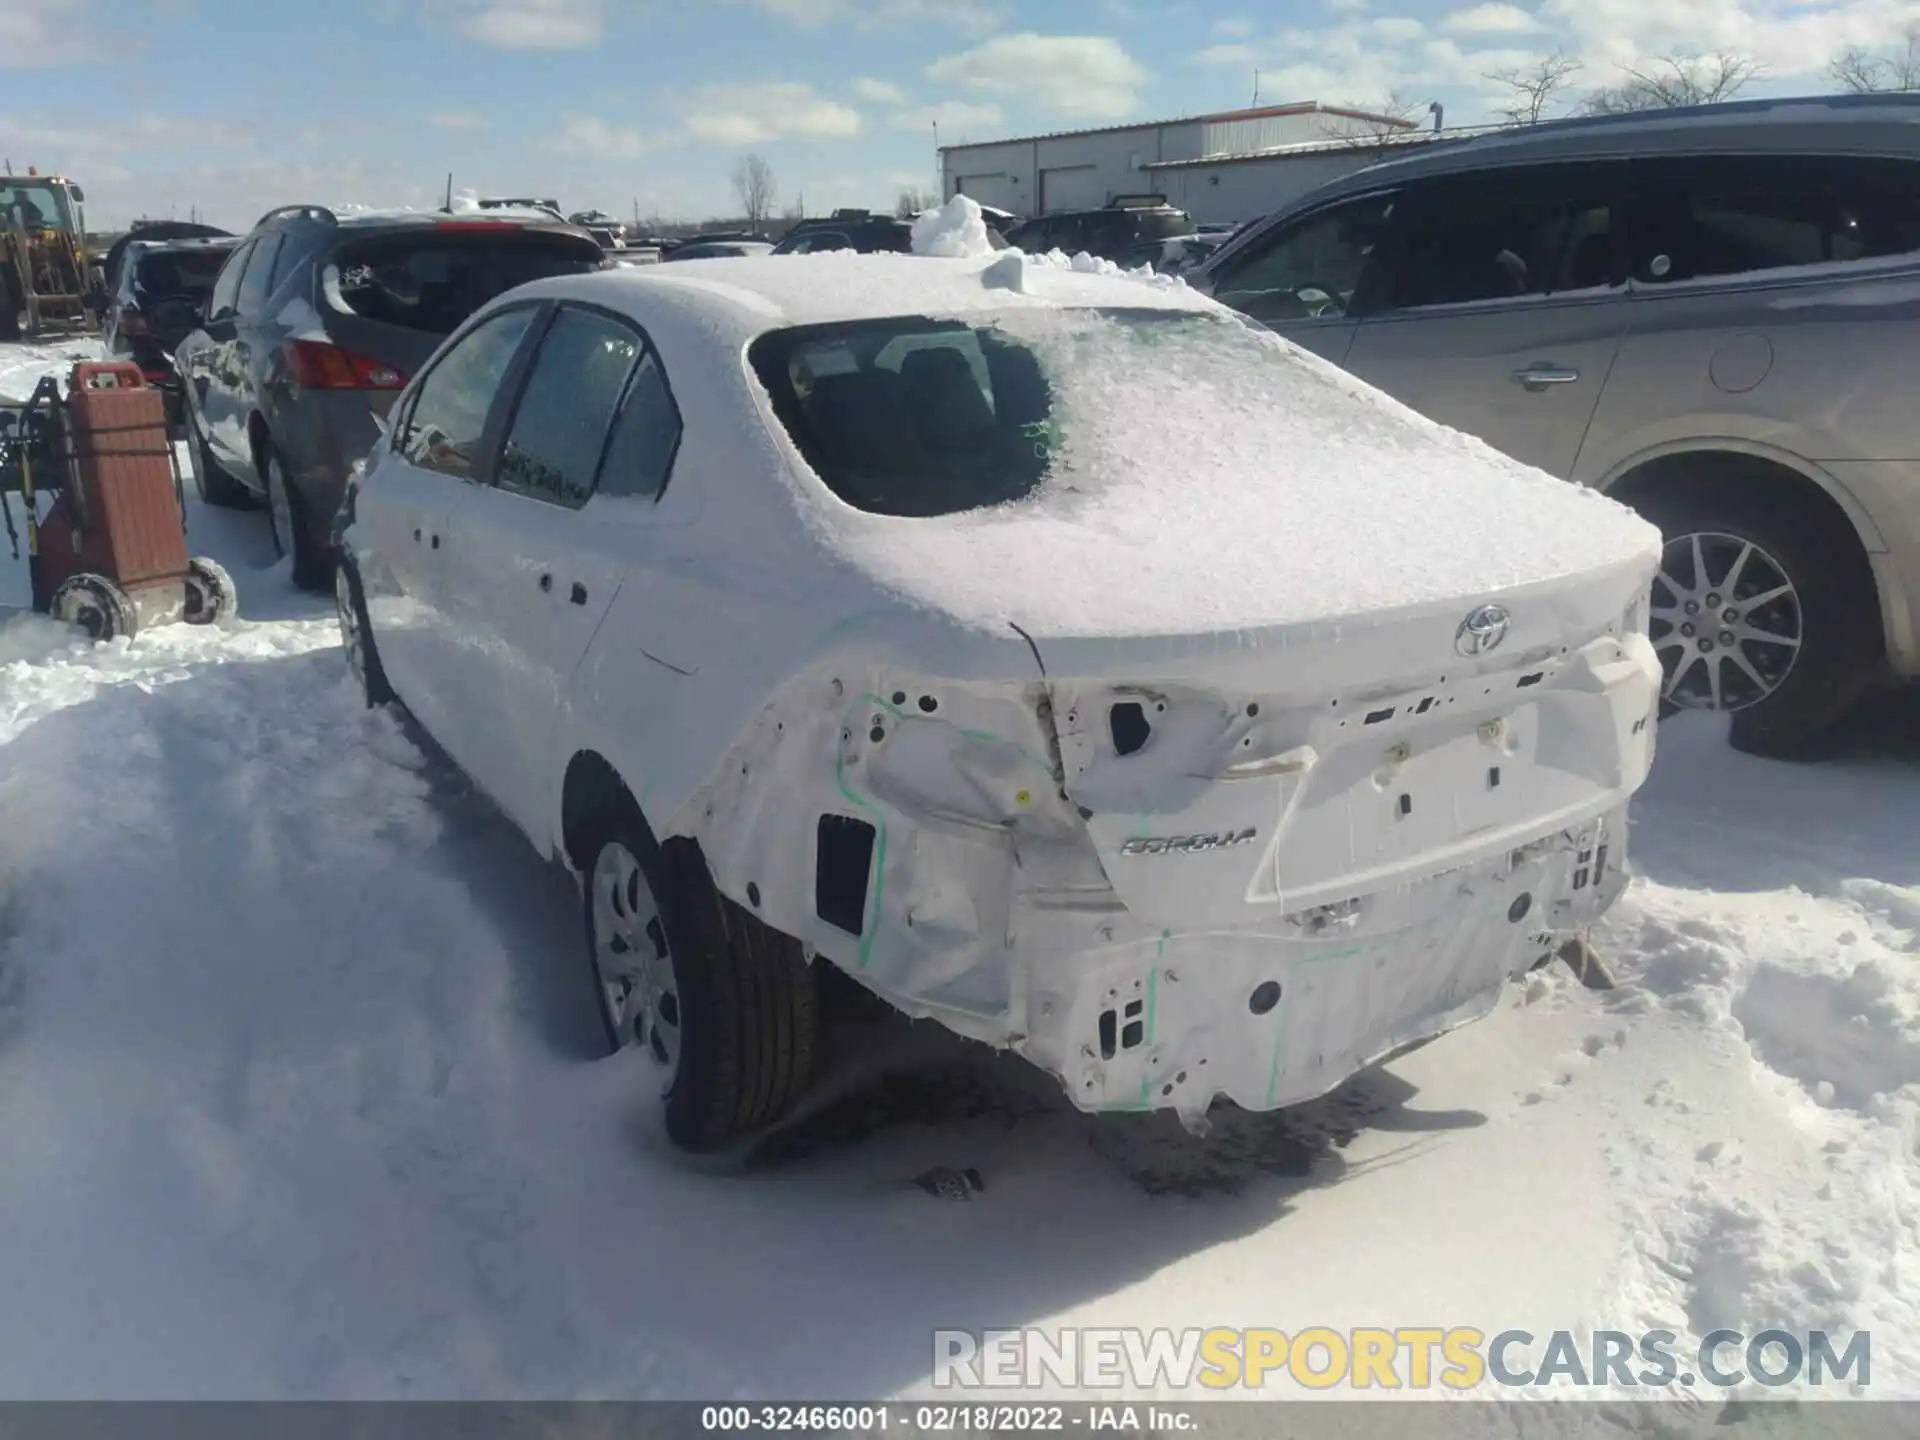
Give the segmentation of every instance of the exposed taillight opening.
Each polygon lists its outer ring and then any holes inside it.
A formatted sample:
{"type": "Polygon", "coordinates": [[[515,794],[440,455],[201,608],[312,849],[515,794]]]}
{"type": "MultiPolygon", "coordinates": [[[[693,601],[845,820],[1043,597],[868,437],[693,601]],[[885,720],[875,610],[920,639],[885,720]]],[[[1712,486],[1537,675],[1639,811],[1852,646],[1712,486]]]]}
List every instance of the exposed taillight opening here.
{"type": "Polygon", "coordinates": [[[148,323],[143,313],[134,305],[123,305],[119,310],[117,319],[120,332],[125,335],[136,335],[143,336],[149,333],[148,323]]]}
{"type": "Polygon", "coordinates": [[[324,341],[292,340],[283,343],[283,353],[297,384],[306,389],[398,391],[407,384],[408,376],[392,366],[324,341]]]}

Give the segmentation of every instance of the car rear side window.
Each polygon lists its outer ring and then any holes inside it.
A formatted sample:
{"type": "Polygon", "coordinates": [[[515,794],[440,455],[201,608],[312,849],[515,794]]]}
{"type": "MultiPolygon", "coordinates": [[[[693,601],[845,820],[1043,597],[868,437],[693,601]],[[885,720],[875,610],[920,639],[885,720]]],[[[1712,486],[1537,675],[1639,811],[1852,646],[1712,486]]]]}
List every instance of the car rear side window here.
{"type": "Polygon", "coordinates": [[[1909,161],[1869,157],[1731,157],[1717,156],[1641,162],[1636,167],[1636,228],[1632,270],[1636,282],[1655,283],[1751,273],[1801,266],[1854,262],[1920,253],[1920,167],[1909,161]]]}
{"type": "Polygon", "coordinates": [[[611,496],[653,498],[664,489],[682,436],[682,422],[658,359],[649,349],[632,376],[601,467],[597,492],[611,496]]]}
{"type": "Polygon", "coordinates": [[[329,305],[345,314],[432,334],[449,334],[489,301],[517,286],[551,276],[588,273],[599,268],[603,257],[591,242],[507,227],[503,235],[453,234],[426,227],[418,233],[384,237],[343,245],[327,267],[324,288],[329,305]]]}
{"type": "Polygon", "coordinates": [[[1560,293],[1606,286],[1613,277],[1613,218],[1618,169],[1604,163],[1504,170],[1443,177],[1410,188],[1379,302],[1384,308],[1406,309],[1560,293]]]}
{"type": "Polygon", "coordinates": [[[264,236],[256,243],[238,292],[236,307],[241,314],[249,314],[257,310],[270,294],[269,283],[272,276],[273,264],[285,239],[285,233],[276,231],[264,236]]]}
{"type": "Polygon", "coordinates": [[[208,320],[218,320],[228,317],[233,313],[242,277],[255,245],[248,243],[234,251],[219,273],[209,299],[208,320]]]}
{"type": "Polygon", "coordinates": [[[500,488],[551,503],[578,509],[590,498],[615,415],[643,349],[638,333],[613,318],[589,311],[565,307],[556,313],[540,344],[511,421],[495,479],[500,488]]]}
{"type": "Polygon", "coordinates": [[[926,319],[905,319],[774,331],[753,343],[751,362],[773,400],[776,414],[815,473],[843,501],[869,513],[917,517],[953,514],[1023,498],[1037,488],[1046,473],[1049,452],[1045,438],[1052,396],[1035,353],[997,330],[926,319]]]}
{"type": "Polygon", "coordinates": [[[521,306],[494,315],[474,328],[435,362],[422,381],[395,446],[412,465],[458,478],[472,478],[479,468],[487,421],[494,399],[537,310],[530,306],[521,306]]]}

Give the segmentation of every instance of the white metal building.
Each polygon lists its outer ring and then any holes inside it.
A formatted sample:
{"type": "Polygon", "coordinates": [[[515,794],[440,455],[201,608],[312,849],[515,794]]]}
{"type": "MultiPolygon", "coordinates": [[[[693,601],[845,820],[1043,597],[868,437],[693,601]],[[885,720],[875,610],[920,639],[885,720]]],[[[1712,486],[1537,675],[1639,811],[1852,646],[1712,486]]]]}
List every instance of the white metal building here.
{"type": "Polygon", "coordinates": [[[1236,222],[1267,213],[1294,196],[1379,158],[1382,148],[1428,138],[1413,121],[1310,101],[1179,119],[940,147],[945,194],[965,193],[983,205],[1030,215],[1103,206],[1119,195],[1161,193],[1199,222],[1236,222]]]}

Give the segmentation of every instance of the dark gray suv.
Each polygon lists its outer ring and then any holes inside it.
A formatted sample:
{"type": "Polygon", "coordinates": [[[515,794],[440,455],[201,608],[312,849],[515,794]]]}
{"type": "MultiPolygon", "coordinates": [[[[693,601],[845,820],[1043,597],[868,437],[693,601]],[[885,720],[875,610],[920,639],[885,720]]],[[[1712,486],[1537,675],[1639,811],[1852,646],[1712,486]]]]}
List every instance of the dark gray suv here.
{"type": "Polygon", "coordinates": [[[1911,397],[1916,318],[1920,318],[1920,95],[1762,101],[1544,124],[1429,147],[1330,183],[1228,243],[1189,281],[1412,407],[1555,475],[1611,492],[1662,527],[1668,546],[1648,612],[1669,706],[1732,711],[1732,743],[1753,753],[1791,755],[1822,734],[1877,674],[1920,677],[1920,413],[1911,397]]]}
{"type": "Polygon", "coordinates": [[[602,248],[583,230],[540,212],[467,214],[407,212],[338,215],[320,206],[292,206],[268,213],[237,248],[212,285],[203,324],[176,351],[197,486],[207,503],[243,507],[266,503],[278,554],[293,556],[294,579],[303,589],[331,589],[331,523],[352,465],[372,447],[391,402],[442,341],[486,301],[525,282],[603,268],[602,248]]]}

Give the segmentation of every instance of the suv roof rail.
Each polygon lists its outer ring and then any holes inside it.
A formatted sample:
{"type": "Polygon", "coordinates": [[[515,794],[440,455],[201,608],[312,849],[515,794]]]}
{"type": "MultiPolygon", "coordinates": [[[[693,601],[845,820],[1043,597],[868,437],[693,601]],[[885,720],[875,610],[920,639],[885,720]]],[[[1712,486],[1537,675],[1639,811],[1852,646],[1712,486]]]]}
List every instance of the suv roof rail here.
{"type": "Polygon", "coordinates": [[[307,204],[296,204],[278,207],[264,214],[256,223],[256,228],[284,215],[297,214],[315,219],[324,224],[337,226],[338,218],[333,211],[323,206],[307,204]]]}

